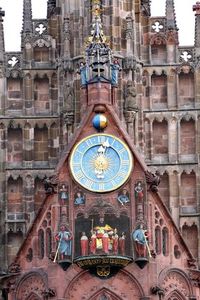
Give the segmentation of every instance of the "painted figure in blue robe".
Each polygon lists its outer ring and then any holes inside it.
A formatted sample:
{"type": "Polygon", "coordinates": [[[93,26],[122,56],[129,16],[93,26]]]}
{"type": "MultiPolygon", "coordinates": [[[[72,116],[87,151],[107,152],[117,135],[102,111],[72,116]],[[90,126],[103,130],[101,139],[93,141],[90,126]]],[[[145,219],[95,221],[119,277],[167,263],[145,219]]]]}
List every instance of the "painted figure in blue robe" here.
{"type": "Polygon", "coordinates": [[[140,257],[146,257],[147,253],[148,242],[147,241],[147,230],[144,230],[143,225],[144,224],[140,224],[138,228],[133,232],[132,237],[135,244],[135,248],[137,256],[140,257]]]}
{"type": "Polygon", "coordinates": [[[85,203],[85,197],[82,192],[78,191],[75,195],[74,202],[75,205],[84,205],[85,203]]]}
{"type": "Polygon", "coordinates": [[[60,255],[60,259],[62,260],[66,257],[71,256],[72,252],[72,236],[71,232],[67,231],[66,227],[65,225],[61,225],[60,230],[56,236],[56,240],[59,241],[58,248],[60,255]]]}
{"type": "Polygon", "coordinates": [[[117,85],[118,83],[119,72],[121,68],[120,67],[119,63],[117,59],[115,59],[113,63],[111,65],[111,81],[112,85],[117,85]]]}
{"type": "Polygon", "coordinates": [[[130,202],[129,195],[128,191],[124,188],[119,194],[117,199],[121,205],[123,205],[129,202],[130,202]]]}
{"type": "Polygon", "coordinates": [[[61,187],[59,193],[60,191],[60,196],[61,204],[64,205],[67,203],[68,197],[68,192],[67,188],[65,184],[64,183],[61,187]]]}

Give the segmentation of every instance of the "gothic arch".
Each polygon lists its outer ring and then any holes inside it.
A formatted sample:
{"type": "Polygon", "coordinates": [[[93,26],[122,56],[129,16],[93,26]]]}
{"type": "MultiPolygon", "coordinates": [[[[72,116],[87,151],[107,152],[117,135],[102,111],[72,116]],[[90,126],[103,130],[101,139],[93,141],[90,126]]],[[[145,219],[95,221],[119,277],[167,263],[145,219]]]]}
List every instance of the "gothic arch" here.
{"type": "Polygon", "coordinates": [[[28,300],[41,300],[43,299],[34,292],[33,292],[25,299],[28,300]]]}
{"type": "Polygon", "coordinates": [[[26,274],[22,276],[19,280],[16,287],[16,300],[42,300],[44,296],[43,297],[45,290],[46,292],[48,285],[46,272],[45,274],[43,271],[34,271],[26,274]],[[37,289],[37,293],[35,292],[37,289]]]}
{"type": "Polygon", "coordinates": [[[144,297],[144,292],[139,282],[133,275],[126,271],[123,270],[117,273],[115,277],[110,278],[103,282],[100,278],[95,277],[88,272],[84,271],[80,273],[70,281],[70,283],[66,289],[63,297],[65,300],[70,299],[81,299],[81,296],[88,300],[92,300],[96,299],[100,300],[102,298],[96,298],[102,296],[104,292],[109,300],[121,300],[123,294],[123,298],[138,300],[144,297]],[[82,284],[84,281],[84,285],[82,284]],[[125,283],[122,285],[121,283],[125,283]]]}
{"type": "Polygon", "coordinates": [[[176,299],[179,300],[183,300],[187,299],[193,295],[192,285],[186,273],[181,270],[177,268],[173,268],[169,269],[167,268],[162,271],[161,272],[159,276],[159,285],[164,289],[165,295],[165,299],[170,300],[174,300],[174,299],[170,297],[173,297],[173,295],[176,295],[175,300],[178,294],[180,296],[176,299]]]}
{"type": "Polygon", "coordinates": [[[120,297],[113,292],[110,292],[108,289],[104,288],[94,294],[91,298],[88,299],[91,300],[121,300],[121,297],[120,297]]]}
{"type": "Polygon", "coordinates": [[[176,289],[174,292],[173,290],[171,294],[170,294],[166,300],[186,300],[186,298],[182,295],[183,294],[178,291],[176,289]]]}

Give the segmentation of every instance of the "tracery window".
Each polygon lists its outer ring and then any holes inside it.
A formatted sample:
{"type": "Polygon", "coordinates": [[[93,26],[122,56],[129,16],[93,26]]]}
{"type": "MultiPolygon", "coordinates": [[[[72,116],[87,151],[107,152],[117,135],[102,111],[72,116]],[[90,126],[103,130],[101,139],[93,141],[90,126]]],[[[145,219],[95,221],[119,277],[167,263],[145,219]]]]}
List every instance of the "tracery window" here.
{"type": "Polygon", "coordinates": [[[167,256],[169,251],[168,250],[168,231],[166,227],[162,229],[162,252],[164,256],[167,256]]]}
{"type": "Polygon", "coordinates": [[[46,253],[47,257],[49,257],[51,253],[52,249],[52,242],[51,229],[49,228],[47,228],[46,233],[46,253]]]}
{"type": "Polygon", "coordinates": [[[161,231],[159,226],[158,225],[155,229],[155,250],[157,254],[160,254],[161,252],[161,231]]]}
{"type": "Polygon", "coordinates": [[[41,228],[38,233],[38,250],[39,258],[42,259],[44,258],[44,232],[41,228]]]}

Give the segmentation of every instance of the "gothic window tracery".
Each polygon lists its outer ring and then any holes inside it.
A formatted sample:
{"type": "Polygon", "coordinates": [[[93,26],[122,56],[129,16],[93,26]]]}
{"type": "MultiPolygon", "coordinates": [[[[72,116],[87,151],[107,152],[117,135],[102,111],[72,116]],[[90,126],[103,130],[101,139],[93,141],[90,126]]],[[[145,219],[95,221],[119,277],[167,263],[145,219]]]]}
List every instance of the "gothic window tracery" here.
{"type": "Polygon", "coordinates": [[[35,127],[34,134],[34,158],[35,162],[40,162],[40,167],[42,163],[44,166],[48,161],[49,152],[48,149],[48,129],[45,124],[44,126],[40,128],[37,126],[35,127]]]}
{"type": "Polygon", "coordinates": [[[38,255],[40,259],[43,259],[44,257],[44,233],[43,229],[40,229],[38,233],[38,255]]]}
{"type": "Polygon", "coordinates": [[[155,212],[155,223],[156,225],[154,233],[155,234],[154,238],[155,242],[155,248],[156,254],[163,254],[164,256],[168,256],[169,254],[169,233],[168,229],[165,225],[164,219],[162,217],[159,211],[157,209],[155,212]]]}
{"type": "Polygon", "coordinates": [[[169,252],[168,246],[168,242],[169,238],[168,231],[166,227],[165,226],[162,230],[162,252],[164,256],[167,256],[169,252]]]}
{"type": "Polygon", "coordinates": [[[44,45],[42,47],[36,46],[34,48],[34,61],[37,63],[45,63],[49,61],[50,59],[49,48],[44,45]]]}
{"type": "Polygon", "coordinates": [[[179,83],[179,105],[182,107],[194,107],[195,90],[194,89],[194,73],[191,72],[187,73],[181,72],[178,77],[179,83]]]}
{"type": "Polygon", "coordinates": [[[184,224],[182,228],[182,234],[185,241],[188,246],[194,257],[195,258],[199,257],[198,256],[198,238],[197,240],[198,233],[198,229],[196,224],[192,224],[190,227],[188,224],[184,224]]]}
{"type": "Polygon", "coordinates": [[[11,175],[8,180],[8,200],[7,209],[9,214],[13,214],[20,213],[22,214],[23,210],[22,200],[23,190],[23,181],[21,177],[15,178],[14,179],[11,175]]]}
{"type": "Polygon", "coordinates": [[[183,172],[181,175],[181,188],[180,192],[181,198],[181,213],[186,214],[188,214],[195,213],[197,209],[196,190],[196,186],[197,182],[196,175],[194,171],[192,171],[192,172],[188,174],[189,173],[183,172]]]}
{"type": "Polygon", "coordinates": [[[165,173],[161,175],[161,178],[159,186],[159,192],[161,195],[163,201],[167,208],[170,209],[169,196],[170,196],[169,193],[169,176],[165,171],[165,173]]]}
{"type": "Polygon", "coordinates": [[[47,114],[50,112],[49,85],[49,80],[46,75],[42,78],[36,77],[34,80],[34,93],[35,113],[40,115],[43,114],[47,114]]]}
{"type": "Polygon", "coordinates": [[[34,207],[36,214],[38,210],[39,209],[44,198],[45,193],[44,188],[43,180],[41,178],[37,177],[36,176],[34,183],[34,201],[35,199],[34,207]]]}
{"type": "Polygon", "coordinates": [[[19,78],[8,78],[7,80],[8,98],[8,109],[11,110],[21,110],[22,108],[22,80],[19,78]]]}
{"type": "Polygon", "coordinates": [[[192,159],[194,159],[194,156],[196,152],[196,136],[195,121],[189,116],[187,116],[181,120],[180,125],[180,144],[181,160],[184,160],[189,161],[192,159]]]}
{"type": "Polygon", "coordinates": [[[168,160],[168,124],[166,120],[159,121],[155,120],[154,119],[153,126],[153,160],[156,161],[162,159],[166,161],[168,160]]]}
{"type": "Polygon", "coordinates": [[[9,164],[12,164],[12,167],[21,165],[22,164],[23,152],[22,146],[23,144],[22,129],[18,127],[19,128],[13,128],[12,123],[8,129],[8,145],[7,150],[8,148],[7,155],[7,160],[9,164]]]}
{"type": "Polygon", "coordinates": [[[160,109],[167,108],[167,76],[164,74],[159,75],[155,74],[154,73],[151,77],[151,91],[152,105],[153,109],[160,109]]]}
{"type": "Polygon", "coordinates": [[[47,228],[46,233],[46,256],[49,257],[52,251],[52,236],[51,229],[49,228],[47,228]]]}
{"type": "Polygon", "coordinates": [[[159,226],[158,225],[155,229],[155,250],[157,254],[160,254],[161,252],[161,231],[159,226]]]}

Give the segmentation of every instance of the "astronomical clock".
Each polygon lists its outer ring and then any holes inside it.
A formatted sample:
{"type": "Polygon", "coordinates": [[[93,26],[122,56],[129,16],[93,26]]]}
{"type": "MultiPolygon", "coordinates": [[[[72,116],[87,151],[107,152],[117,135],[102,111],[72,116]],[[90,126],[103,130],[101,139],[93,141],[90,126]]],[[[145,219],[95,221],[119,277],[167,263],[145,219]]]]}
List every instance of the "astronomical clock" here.
{"type": "Polygon", "coordinates": [[[132,156],[129,149],[125,143],[121,140],[113,135],[105,134],[94,134],[85,138],[78,143],[74,148],[71,156],[70,163],[70,168],[74,178],[76,182],[80,184],[84,188],[90,191],[100,193],[109,192],[114,190],[118,188],[124,184],[127,180],[129,176],[132,169],[133,163],[132,156]]]}

